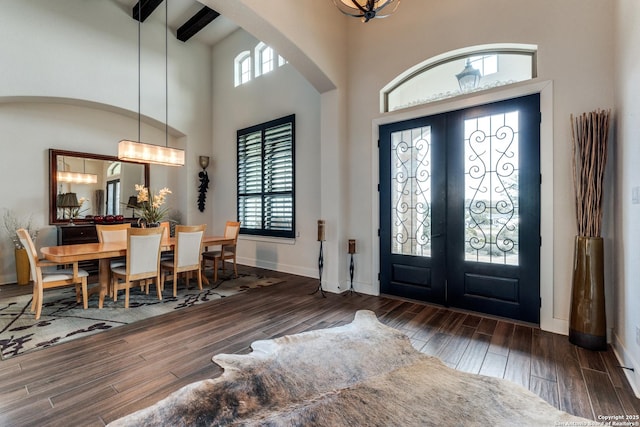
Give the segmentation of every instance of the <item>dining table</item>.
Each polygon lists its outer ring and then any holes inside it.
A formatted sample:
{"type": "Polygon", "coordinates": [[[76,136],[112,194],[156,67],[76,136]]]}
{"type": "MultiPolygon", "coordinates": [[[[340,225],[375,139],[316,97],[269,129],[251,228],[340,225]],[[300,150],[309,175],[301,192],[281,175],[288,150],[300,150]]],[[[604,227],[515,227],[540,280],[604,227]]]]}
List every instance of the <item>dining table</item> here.
{"type": "MultiPolygon", "coordinates": [[[[99,269],[98,276],[99,286],[90,289],[89,294],[99,291],[99,309],[103,308],[104,298],[107,294],[109,289],[110,267],[110,259],[126,256],[127,250],[127,242],[110,242],[108,243],[87,243],[42,247],[40,251],[45,259],[60,264],[71,264],[80,261],[98,260],[99,264],[99,269]]],[[[204,235],[202,242],[202,247],[204,252],[210,246],[229,245],[234,243],[234,239],[223,236],[208,236],[204,235]]],[[[176,242],[176,237],[164,237],[161,242],[161,251],[170,251],[174,250],[176,242]]]]}

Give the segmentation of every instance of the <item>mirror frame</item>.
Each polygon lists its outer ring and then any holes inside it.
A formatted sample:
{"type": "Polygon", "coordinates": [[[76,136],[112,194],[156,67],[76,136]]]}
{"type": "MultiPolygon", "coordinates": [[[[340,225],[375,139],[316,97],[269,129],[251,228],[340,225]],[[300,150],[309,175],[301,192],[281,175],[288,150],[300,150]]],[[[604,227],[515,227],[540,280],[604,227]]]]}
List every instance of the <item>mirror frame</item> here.
{"type": "MultiPolygon", "coordinates": [[[[57,218],[57,188],[58,184],[57,179],[57,156],[62,156],[77,157],[89,159],[111,161],[118,161],[126,163],[136,163],[134,162],[123,161],[114,156],[103,155],[87,153],[53,149],[49,149],[49,179],[50,183],[49,200],[49,225],[69,224],[70,220],[57,218]]],[[[144,172],[145,186],[149,188],[150,176],[150,165],[147,163],[137,163],[144,166],[144,172]]],[[[76,219],[73,223],[91,223],[91,220],[83,219],[76,219]]]]}

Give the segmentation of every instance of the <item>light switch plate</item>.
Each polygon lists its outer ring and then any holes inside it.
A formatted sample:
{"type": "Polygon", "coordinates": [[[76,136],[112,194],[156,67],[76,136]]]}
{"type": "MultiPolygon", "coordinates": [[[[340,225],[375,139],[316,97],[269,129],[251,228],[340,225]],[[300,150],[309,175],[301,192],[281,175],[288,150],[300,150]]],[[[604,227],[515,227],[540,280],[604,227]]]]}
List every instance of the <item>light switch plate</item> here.
{"type": "Polygon", "coordinates": [[[632,188],[632,204],[639,204],[640,202],[640,187],[637,186],[632,188]]]}

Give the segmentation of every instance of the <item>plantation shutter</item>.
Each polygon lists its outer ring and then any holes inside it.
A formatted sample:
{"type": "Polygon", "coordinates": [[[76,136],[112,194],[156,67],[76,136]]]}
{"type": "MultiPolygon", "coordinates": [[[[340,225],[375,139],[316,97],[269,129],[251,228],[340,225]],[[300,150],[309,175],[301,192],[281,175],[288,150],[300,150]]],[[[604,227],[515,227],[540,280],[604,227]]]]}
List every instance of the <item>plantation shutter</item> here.
{"type": "Polygon", "coordinates": [[[241,223],[241,233],[283,237],[294,237],[294,116],[293,115],[238,131],[238,219],[241,223]]]}

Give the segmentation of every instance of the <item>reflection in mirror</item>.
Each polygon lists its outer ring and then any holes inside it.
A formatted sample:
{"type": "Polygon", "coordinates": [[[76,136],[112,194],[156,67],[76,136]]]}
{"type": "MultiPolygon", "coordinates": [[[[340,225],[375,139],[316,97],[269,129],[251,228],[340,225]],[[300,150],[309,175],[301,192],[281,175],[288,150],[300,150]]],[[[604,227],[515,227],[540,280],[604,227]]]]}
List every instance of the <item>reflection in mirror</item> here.
{"type": "Polygon", "coordinates": [[[58,224],[72,222],[89,222],[96,216],[121,215],[127,218],[134,218],[134,212],[131,203],[132,197],[136,195],[135,184],[143,184],[148,187],[149,183],[149,165],[137,163],[121,161],[117,157],[50,149],[50,224],[58,224]]]}

